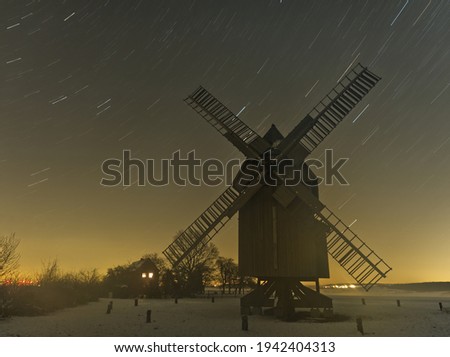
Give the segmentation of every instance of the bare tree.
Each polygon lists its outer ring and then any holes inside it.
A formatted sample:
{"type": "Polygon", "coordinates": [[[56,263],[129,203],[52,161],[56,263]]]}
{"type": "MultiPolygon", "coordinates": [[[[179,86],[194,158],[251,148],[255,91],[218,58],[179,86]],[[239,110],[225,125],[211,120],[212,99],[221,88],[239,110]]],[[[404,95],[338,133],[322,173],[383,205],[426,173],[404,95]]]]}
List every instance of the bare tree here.
{"type": "Polygon", "coordinates": [[[229,274],[228,263],[233,259],[222,257],[221,256],[216,260],[216,264],[218,268],[218,274],[221,282],[222,288],[222,294],[226,293],[225,292],[225,289],[228,279],[229,274]]]}
{"type": "MultiPolygon", "coordinates": [[[[176,270],[177,274],[184,284],[184,289],[188,294],[192,294],[204,292],[204,288],[213,278],[215,270],[215,262],[219,254],[218,248],[212,243],[209,243],[205,245],[199,245],[190,252],[183,260],[176,270]]],[[[183,232],[178,230],[174,238],[175,239],[183,232]]]]}
{"type": "Polygon", "coordinates": [[[231,288],[237,277],[238,273],[238,267],[234,262],[232,258],[219,257],[216,261],[217,266],[222,285],[222,292],[224,295],[227,283],[228,285],[229,294],[231,292],[231,288]]]}
{"type": "Polygon", "coordinates": [[[55,260],[49,260],[45,262],[42,262],[42,270],[40,274],[38,275],[38,279],[41,284],[49,284],[54,283],[61,279],[61,274],[59,265],[57,259],[53,259],[55,260]]]}
{"type": "Polygon", "coordinates": [[[238,274],[239,272],[238,265],[232,260],[229,266],[230,273],[229,276],[228,285],[229,295],[231,292],[231,290],[234,285],[235,288],[237,293],[237,288],[239,284],[240,286],[240,281],[238,281],[238,274]]]}
{"type": "Polygon", "coordinates": [[[88,285],[92,285],[99,284],[101,281],[101,277],[97,269],[93,269],[91,270],[80,270],[78,274],[77,279],[82,283],[88,285]]]}
{"type": "Polygon", "coordinates": [[[19,266],[20,255],[17,251],[17,248],[20,242],[20,240],[16,238],[14,233],[8,236],[0,236],[0,277],[6,276],[14,272],[19,266]]]}

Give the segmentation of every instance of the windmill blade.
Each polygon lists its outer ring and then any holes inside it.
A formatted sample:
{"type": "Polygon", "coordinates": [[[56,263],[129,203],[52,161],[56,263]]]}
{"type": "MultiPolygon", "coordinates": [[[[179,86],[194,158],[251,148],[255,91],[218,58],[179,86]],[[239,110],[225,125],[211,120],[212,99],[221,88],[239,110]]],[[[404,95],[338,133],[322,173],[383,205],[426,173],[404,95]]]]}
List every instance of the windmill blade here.
{"type": "MultiPolygon", "coordinates": [[[[332,90],[291,132],[278,146],[284,156],[292,157],[298,166],[344,118],[356,105],[376,84],[381,78],[377,76],[364,67],[358,64],[332,90]]],[[[279,186],[273,195],[285,208],[297,197],[309,206],[314,213],[316,218],[326,224],[329,228],[327,239],[328,253],[367,291],[392,269],[346,225],[314,196],[308,188],[302,184],[295,187],[285,185],[285,177],[278,175],[283,185],[279,186]]],[[[291,175],[293,171],[286,173],[291,175]]]]}
{"type": "Polygon", "coordinates": [[[190,106],[218,131],[224,136],[243,153],[247,157],[255,158],[259,157],[271,146],[254,131],[250,128],[216,98],[204,88],[201,85],[197,90],[184,100],[190,106]]]}
{"type": "Polygon", "coordinates": [[[174,267],[180,264],[185,257],[193,251],[207,244],[224,226],[241,207],[261,188],[262,184],[258,183],[247,187],[239,191],[236,187],[231,186],[218,197],[196,220],[173,241],[163,252],[164,255],[172,265],[174,267]]]}
{"type": "Polygon", "coordinates": [[[330,210],[325,206],[321,212],[316,213],[316,218],[328,225],[331,229],[330,233],[327,237],[327,243],[328,253],[367,291],[377,283],[381,278],[385,278],[387,273],[393,269],[381,258],[345,224],[330,210]]]}
{"type": "Polygon", "coordinates": [[[325,138],[368,93],[377,83],[381,78],[371,72],[365,67],[358,63],[312,110],[286,137],[278,147],[285,156],[299,143],[304,150],[304,155],[311,153],[325,138]]]}
{"type": "MultiPolygon", "coordinates": [[[[330,210],[317,199],[305,185],[301,184],[295,187],[283,185],[276,190],[274,197],[288,197],[293,194],[307,204],[314,213],[315,218],[328,226],[329,230],[327,237],[327,244],[328,252],[356,281],[360,285],[367,291],[389,272],[392,268],[386,263],[344,223],[330,210]]],[[[289,198],[287,204],[293,201],[289,198]]],[[[283,181],[283,177],[278,176],[283,181]]]]}

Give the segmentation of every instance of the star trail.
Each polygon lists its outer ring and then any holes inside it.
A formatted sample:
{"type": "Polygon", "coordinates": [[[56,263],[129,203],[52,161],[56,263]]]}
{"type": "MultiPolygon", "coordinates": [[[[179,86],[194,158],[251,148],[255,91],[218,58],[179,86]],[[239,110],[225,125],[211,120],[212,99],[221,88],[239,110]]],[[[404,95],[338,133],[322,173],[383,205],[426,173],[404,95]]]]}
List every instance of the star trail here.
{"type": "MultiPolygon", "coordinates": [[[[450,119],[450,26],[449,1],[343,1],[321,0],[144,1],[39,1],[3,0],[0,6],[0,68],[1,74],[0,123],[0,234],[15,232],[20,241],[21,269],[30,274],[40,269],[42,261],[57,258],[64,269],[98,268],[102,271],[151,252],[161,253],[176,232],[191,223],[226,187],[150,187],[101,187],[101,163],[108,158],[121,157],[123,150],[131,150],[136,157],[160,160],[179,150],[185,155],[193,149],[199,158],[242,159],[241,154],[188,107],[182,100],[201,84],[262,136],[274,123],[285,136],[358,61],[383,78],[376,87],[312,154],[319,159],[326,148],[334,148],[335,156],[350,158],[342,171],[351,185],[320,186],[321,200],[334,210],[394,268],[385,282],[441,281],[450,279],[450,119]]],[[[222,255],[237,258],[237,218],[214,239],[222,255]]],[[[332,265],[332,281],[347,281],[349,277],[332,265]]]]}

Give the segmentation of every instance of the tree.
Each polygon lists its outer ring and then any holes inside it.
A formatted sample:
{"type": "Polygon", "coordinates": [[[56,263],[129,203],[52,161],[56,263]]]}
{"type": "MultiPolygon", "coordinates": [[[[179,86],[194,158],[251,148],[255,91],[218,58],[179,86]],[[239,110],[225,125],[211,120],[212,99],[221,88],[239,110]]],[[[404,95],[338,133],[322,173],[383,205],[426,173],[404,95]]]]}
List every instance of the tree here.
{"type": "MultiPolygon", "coordinates": [[[[185,292],[186,294],[191,295],[204,292],[204,287],[211,282],[214,276],[215,268],[215,262],[219,255],[218,249],[212,242],[205,245],[199,245],[190,252],[183,260],[174,272],[181,292],[185,292]]],[[[178,238],[182,231],[178,231],[175,236],[174,239],[178,238]]]]}
{"type": "Polygon", "coordinates": [[[166,261],[162,258],[156,253],[146,253],[148,254],[144,254],[141,259],[150,259],[156,266],[161,273],[167,270],[167,266],[166,261]]]}
{"type": "Polygon", "coordinates": [[[229,266],[229,274],[228,287],[229,293],[230,295],[232,286],[234,286],[237,290],[237,286],[241,284],[240,283],[238,280],[238,265],[232,261],[231,262],[229,266]]]}
{"type": "Polygon", "coordinates": [[[51,260],[41,263],[43,264],[41,273],[39,274],[38,279],[41,285],[51,284],[56,282],[61,279],[61,274],[59,266],[57,259],[53,259],[55,260],[51,260]]]}
{"type": "Polygon", "coordinates": [[[228,281],[229,270],[228,269],[228,263],[233,259],[222,257],[221,256],[216,260],[216,264],[218,269],[218,274],[221,282],[222,290],[222,294],[224,294],[227,281],[228,281]]]}
{"type": "Polygon", "coordinates": [[[20,240],[16,238],[14,233],[8,236],[0,236],[0,278],[10,274],[14,272],[19,266],[20,255],[17,251],[17,248],[20,242],[20,240]]]}
{"type": "Polygon", "coordinates": [[[231,292],[231,288],[237,277],[238,273],[238,267],[236,263],[235,264],[232,258],[219,257],[216,261],[216,265],[218,269],[219,276],[222,284],[222,292],[224,295],[227,283],[228,285],[229,294],[231,292]]]}

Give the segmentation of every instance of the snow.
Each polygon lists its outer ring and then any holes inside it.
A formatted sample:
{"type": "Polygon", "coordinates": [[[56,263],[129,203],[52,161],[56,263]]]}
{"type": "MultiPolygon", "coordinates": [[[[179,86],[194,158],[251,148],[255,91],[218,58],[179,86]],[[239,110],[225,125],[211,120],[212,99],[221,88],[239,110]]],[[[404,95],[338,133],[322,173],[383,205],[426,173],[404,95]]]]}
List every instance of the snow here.
{"type": "Polygon", "coordinates": [[[279,321],[272,316],[249,315],[249,331],[242,331],[238,297],[216,297],[214,304],[207,298],[186,299],[178,299],[178,305],[171,299],[147,299],[139,301],[139,306],[135,307],[133,299],[113,299],[113,309],[110,315],[105,313],[110,299],[105,299],[79,307],[67,309],[44,316],[30,317],[14,317],[0,321],[0,336],[121,336],[125,337],[142,336],[254,336],[343,336],[356,337],[361,335],[356,328],[356,318],[361,316],[366,336],[390,337],[405,336],[450,336],[450,328],[450,308],[450,292],[418,293],[399,291],[384,292],[379,290],[369,294],[347,289],[343,291],[326,292],[333,300],[334,310],[337,322],[320,322],[316,320],[306,319],[290,322],[279,321]],[[152,310],[152,323],[146,323],[146,314],[148,309],[152,310]],[[444,311],[439,311],[439,301],[444,305],[444,311]],[[362,305],[361,298],[365,299],[367,305],[362,305]],[[401,306],[397,307],[397,299],[401,301],[401,306]]]}

